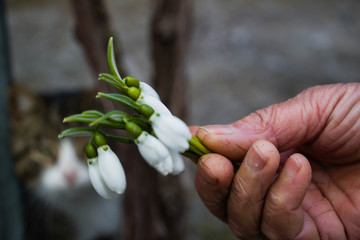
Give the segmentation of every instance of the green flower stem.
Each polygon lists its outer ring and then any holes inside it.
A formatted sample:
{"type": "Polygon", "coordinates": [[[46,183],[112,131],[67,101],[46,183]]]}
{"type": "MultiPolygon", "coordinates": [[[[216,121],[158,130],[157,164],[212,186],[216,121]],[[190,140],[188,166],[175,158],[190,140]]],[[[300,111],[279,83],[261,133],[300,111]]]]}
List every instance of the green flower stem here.
{"type": "Polygon", "coordinates": [[[126,137],[122,137],[109,134],[103,134],[107,137],[106,138],[114,140],[120,142],[130,144],[134,144],[134,140],[126,137]]]}
{"type": "Polygon", "coordinates": [[[63,120],[64,123],[73,122],[77,122],[90,123],[98,119],[96,116],[96,118],[94,117],[89,117],[79,114],[75,114],[77,115],[73,115],[65,118],[63,120]]]}
{"type": "Polygon", "coordinates": [[[183,156],[193,159],[200,159],[198,158],[202,157],[197,154],[195,154],[195,153],[188,150],[189,151],[184,151],[186,152],[182,153],[183,156]]]}
{"type": "Polygon", "coordinates": [[[137,112],[139,111],[139,104],[137,103],[132,99],[124,95],[120,94],[110,94],[99,92],[96,97],[99,98],[104,97],[110,100],[123,104],[124,106],[128,107],[137,112]]]}
{"type": "Polygon", "coordinates": [[[110,37],[109,41],[108,42],[107,55],[108,65],[110,73],[116,76],[121,80],[121,77],[118,71],[116,64],[115,56],[114,51],[113,41],[113,37],[110,37]]]}
{"type": "Polygon", "coordinates": [[[74,128],[70,128],[63,131],[58,135],[58,138],[63,139],[61,138],[68,137],[90,137],[93,135],[94,131],[94,129],[93,128],[85,127],[76,127],[74,128]]]}
{"type": "MultiPolygon", "coordinates": [[[[85,127],[74,127],[76,128],[71,128],[64,130],[57,136],[61,139],[65,137],[93,137],[93,136],[96,130],[97,131],[103,134],[107,139],[111,139],[122,143],[130,144],[134,144],[134,140],[130,138],[118,136],[110,134],[108,134],[95,128],[85,127]]],[[[190,146],[189,150],[185,151],[182,155],[194,159],[198,159],[203,155],[210,152],[205,152],[201,151],[193,145],[191,143],[190,146]]],[[[198,141],[196,146],[198,146],[202,145],[199,140],[196,139],[192,141],[198,141]]]]}
{"type": "Polygon", "coordinates": [[[129,144],[133,144],[135,142],[131,139],[126,137],[122,137],[110,134],[105,133],[102,131],[98,130],[94,128],[86,127],[76,127],[74,128],[70,128],[63,131],[58,135],[58,138],[63,139],[61,138],[68,137],[93,137],[93,136],[96,130],[97,131],[103,134],[107,139],[111,139],[116,141],[129,144]]]}
{"type": "Polygon", "coordinates": [[[101,122],[106,120],[113,121],[117,123],[123,123],[122,119],[124,118],[122,117],[128,117],[129,115],[124,112],[118,110],[114,110],[107,113],[102,116],[101,116],[96,120],[91,123],[90,122],[90,126],[95,126],[99,124],[101,124],[101,122]]]}
{"type": "Polygon", "coordinates": [[[192,146],[198,150],[202,153],[201,155],[207,154],[212,152],[204,146],[200,141],[200,140],[193,136],[189,141],[190,146],[192,146]]]}
{"type": "Polygon", "coordinates": [[[189,150],[192,152],[193,152],[198,155],[200,156],[204,155],[204,153],[197,149],[197,148],[190,144],[189,146],[189,150]]]}
{"type": "MultiPolygon", "coordinates": [[[[70,117],[65,118],[63,122],[77,122],[88,123],[89,125],[98,119],[83,117],[74,117],[70,116],[70,117]]],[[[109,120],[104,120],[97,124],[97,126],[101,126],[106,127],[120,129],[124,129],[124,123],[120,123],[108,121],[109,120]]]]}
{"type": "Polygon", "coordinates": [[[88,110],[83,112],[80,114],[94,117],[100,117],[104,115],[104,114],[96,110],[88,110]]]}
{"type": "Polygon", "coordinates": [[[106,73],[103,73],[99,74],[99,80],[104,81],[113,86],[119,90],[124,93],[127,93],[127,90],[128,88],[124,82],[119,78],[114,75],[106,73]]]}

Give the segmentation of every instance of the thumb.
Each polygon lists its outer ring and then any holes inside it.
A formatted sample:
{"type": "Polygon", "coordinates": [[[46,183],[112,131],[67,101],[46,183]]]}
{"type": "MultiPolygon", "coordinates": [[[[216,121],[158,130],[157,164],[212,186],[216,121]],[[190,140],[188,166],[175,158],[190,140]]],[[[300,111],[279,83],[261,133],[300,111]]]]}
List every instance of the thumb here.
{"type": "Polygon", "coordinates": [[[339,84],[331,85],[319,86],[307,89],[295,97],[283,103],[272,105],[264,109],[255,112],[247,116],[242,119],[227,125],[213,125],[201,127],[197,130],[196,135],[208,148],[215,152],[223,155],[232,160],[237,160],[242,159],[247,151],[254,142],[259,139],[264,139],[269,141],[275,145],[280,152],[285,151],[316,139],[327,124],[329,118],[340,99],[346,94],[349,86],[358,90],[360,85],[352,84],[339,84]]]}

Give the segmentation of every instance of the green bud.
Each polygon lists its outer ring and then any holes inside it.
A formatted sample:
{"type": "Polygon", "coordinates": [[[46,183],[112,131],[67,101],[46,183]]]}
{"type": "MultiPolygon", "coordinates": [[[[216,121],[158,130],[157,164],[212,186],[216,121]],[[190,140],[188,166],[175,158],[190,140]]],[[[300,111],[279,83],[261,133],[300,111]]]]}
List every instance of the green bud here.
{"type": "Polygon", "coordinates": [[[129,97],[136,101],[139,97],[141,93],[139,89],[135,87],[130,87],[129,86],[128,91],[127,93],[129,97]]]}
{"type": "Polygon", "coordinates": [[[100,147],[107,144],[105,136],[101,133],[99,132],[95,132],[93,136],[93,138],[97,147],[100,147]]]}
{"type": "Polygon", "coordinates": [[[88,159],[90,159],[94,158],[98,156],[97,151],[95,147],[92,143],[89,142],[86,146],[85,149],[85,153],[88,159]]]}
{"type": "Polygon", "coordinates": [[[128,76],[124,78],[125,82],[128,87],[135,87],[139,89],[140,87],[140,85],[139,80],[133,77],[129,76],[128,76]]]}
{"type": "Polygon", "coordinates": [[[151,117],[154,112],[153,108],[148,105],[144,104],[142,104],[139,108],[139,110],[140,114],[141,114],[148,119],[151,117]]]}
{"type": "Polygon", "coordinates": [[[125,127],[125,128],[129,135],[135,139],[138,138],[138,137],[142,132],[143,131],[137,124],[133,122],[128,122],[127,120],[125,127]]]}

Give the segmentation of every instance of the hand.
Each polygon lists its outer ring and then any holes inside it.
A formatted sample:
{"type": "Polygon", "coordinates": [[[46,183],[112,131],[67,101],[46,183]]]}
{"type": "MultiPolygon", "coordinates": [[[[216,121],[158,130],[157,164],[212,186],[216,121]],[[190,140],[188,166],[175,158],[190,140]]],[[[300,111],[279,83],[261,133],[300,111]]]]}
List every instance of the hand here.
{"type": "Polygon", "coordinates": [[[209,149],[217,153],[204,155],[199,161],[195,181],[195,185],[201,198],[209,210],[217,217],[227,222],[230,228],[237,237],[244,239],[360,239],[360,83],[321,86],[308,89],[294,98],[258,111],[232,124],[207,126],[202,128],[192,127],[192,131],[209,149]],[[242,160],[242,164],[235,174],[232,162],[242,160]]]}

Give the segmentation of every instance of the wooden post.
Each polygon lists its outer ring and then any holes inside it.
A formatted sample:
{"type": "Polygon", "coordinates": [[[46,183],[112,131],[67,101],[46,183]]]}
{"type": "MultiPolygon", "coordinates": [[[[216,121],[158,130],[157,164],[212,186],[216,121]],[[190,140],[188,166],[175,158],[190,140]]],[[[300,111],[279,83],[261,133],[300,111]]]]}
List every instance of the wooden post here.
{"type": "MultiPolygon", "coordinates": [[[[129,149],[126,155],[133,157],[131,161],[126,162],[128,165],[126,170],[130,172],[128,180],[130,186],[125,197],[125,202],[126,206],[125,211],[126,215],[125,224],[125,239],[145,240],[166,239],[183,239],[184,235],[184,226],[183,222],[184,202],[181,184],[178,177],[170,176],[162,177],[149,167],[136,155],[132,155],[129,149]]],[[[171,110],[173,114],[185,120],[187,115],[186,106],[186,91],[187,83],[185,71],[185,57],[188,44],[190,28],[190,8],[191,4],[190,0],[157,0],[155,5],[151,23],[151,46],[154,69],[153,83],[162,100],[171,110]]]]}
{"type": "MultiPolygon", "coordinates": [[[[97,79],[99,73],[108,72],[107,55],[107,46],[109,38],[115,34],[111,29],[111,26],[105,4],[104,4],[103,0],[72,0],[72,2],[75,20],[75,31],[77,38],[82,45],[85,54],[94,74],[94,79],[97,79]]],[[[121,63],[121,54],[117,44],[115,42],[115,47],[119,73],[124,77],[124,70],[121,63]]],[[[98,90],[106,92],[115,91],[103,82],[98,81],[97,85],[98,90]]],[[[105,110],[109,110],[113,105],[106,104],[108,101],[104,105],[105,110]]],[[[116,42],[116,36],[113,41],[116,42]]]]}
{"type": "Polygon", "coordinates": [[[9,48],[7,34],[5,12],[5,4],[3,0],[0,0],[0,157],[0,180],[1,184],[0,191],[0,239],[16,240],[20,240],[24,238],[22,211],[22,206],[20,200],[20,194],[19,189],[14,172],[13,164],[11,160],[10,153],[9,138],[10,140],[9,123],[9,117],[7,92],[11,79],[11,68],[9,52],[9,48]]]}
{"type": "Polygon", "coordinates": [[[188,50],[191,21],[191,0],[157,0],[156,3],[151,25],[151,30],[152,55],[154,62],[154,68],[155,72],[153,78],[155,86],[161,98],[170,108],[173,114],[184,119],[187,117],[186,101],[187,85],[185,59],[188,50]]]}

